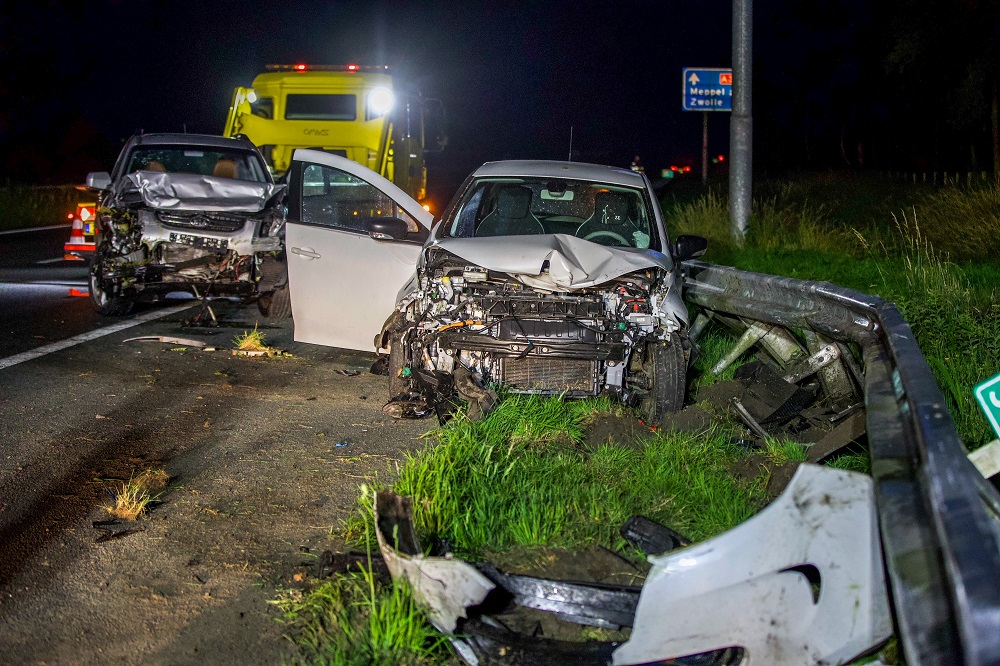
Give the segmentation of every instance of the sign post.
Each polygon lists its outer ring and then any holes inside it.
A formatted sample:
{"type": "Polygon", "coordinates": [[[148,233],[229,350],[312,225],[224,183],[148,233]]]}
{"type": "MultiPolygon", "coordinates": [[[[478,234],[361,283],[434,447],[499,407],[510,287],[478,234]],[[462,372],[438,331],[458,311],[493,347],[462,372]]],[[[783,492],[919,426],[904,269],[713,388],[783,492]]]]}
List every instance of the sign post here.
{"type": "Polygon", "coordinates": [[[714,68],[683,68],[682,75],[683,96],[682,107],[683,111],[704,111],[702,139],[702,181],[703,185],[707,182],[708,128],[708,112],[713,111],[732,112],[733,77],[732,69],[714,68]]]}

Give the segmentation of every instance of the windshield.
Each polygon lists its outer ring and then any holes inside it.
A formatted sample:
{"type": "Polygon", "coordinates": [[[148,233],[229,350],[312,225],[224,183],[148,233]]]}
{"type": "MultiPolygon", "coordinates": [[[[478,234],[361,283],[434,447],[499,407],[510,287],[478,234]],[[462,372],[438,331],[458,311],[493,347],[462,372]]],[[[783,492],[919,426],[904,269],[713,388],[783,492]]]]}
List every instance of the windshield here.
{"type": "Polygon", "coordinates": [[[171,173],[184,173],[264,183],[272,182],[265,166],[258,155],[249,151],[237,151],[226,149],[216,149],[199,146],[139,146],[132,151],[125,174],[141,170],[171,173]]]}
{"type": "Polygon", "coordinates": [[[545,234],[567,234],[606,246],[659,249],[654,217],[644,190],[574,179],[527,178],[480,179],[473,182],[444,225],[443,234],[454,237],[479,237],[545,234]]]}

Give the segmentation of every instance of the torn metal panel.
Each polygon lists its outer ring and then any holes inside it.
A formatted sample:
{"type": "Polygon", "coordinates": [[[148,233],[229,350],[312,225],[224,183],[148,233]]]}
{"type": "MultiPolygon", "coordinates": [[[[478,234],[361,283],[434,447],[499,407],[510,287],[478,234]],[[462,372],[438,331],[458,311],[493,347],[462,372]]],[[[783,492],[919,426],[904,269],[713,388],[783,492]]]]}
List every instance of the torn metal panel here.
{"type": "Polygon", "coordinates": [[[227,211],[256,213],[262,211],[273,197],[285,188],[284,184],[264,183],[194,174],[139,171],[126,176],[138,190],[146,206],[163,210],[188,210],[222,212],[227,211]]]}
{"type": "Polygon", "coordinates": [[[480,604],[495,585],[469,563],[449,557],[436,557],[423,554],[413,528],[411,499],[388,492],[378,492],[375,498],[376,534],[380,550],[393,579],[403,578],[409,582],[416,599],[427,607],[429,620],[439,630],[448,634],[454,632],[458,619],[466,617],[466,608],[480,604]]]}
{"type": "Polygon", "coordinates": [[[864,475],[803,463],[782,495],[759,514],[721,536],[669,555],[649,558],[653,566],[642,591],[630,639],[615,651],[613,664],[639,664],[737,646],[747,649],[746,665],[786,665],[844,663],[889,639],[892,630],[875,509],[872,479],[864,475]]]}
{"type": "Polygon", "coordinates": [[[739,367],[733,377],[744,386],[745,392],[740,398],[744,406],[757,422],[765,426],[780,426],[814,402],[816,398],[814,394],[797,386],[783,378],[769,366],[759,361],[755,361],[739,367]]]}
{"type": "Polygon", "coordinates": [[[810,447],[807,453],[807,461],[818,463],[842,449],[852,442],[857,440],[865,434],[867,429],[866,414],[862,409],[853,412],[844,419],[828,434],[810,447]]]}
{"type": "Polygon", "coordinates": [[[521,606],[554,613],[559,618],[573,623],[617,630],[623,627],[631,626],[639,598],[640,586],[623,586],[550,580],[537,577],[504,573],[489,564],[482,564],[479,568],[489,579],[513,595],[514,603],[521,606]]]}

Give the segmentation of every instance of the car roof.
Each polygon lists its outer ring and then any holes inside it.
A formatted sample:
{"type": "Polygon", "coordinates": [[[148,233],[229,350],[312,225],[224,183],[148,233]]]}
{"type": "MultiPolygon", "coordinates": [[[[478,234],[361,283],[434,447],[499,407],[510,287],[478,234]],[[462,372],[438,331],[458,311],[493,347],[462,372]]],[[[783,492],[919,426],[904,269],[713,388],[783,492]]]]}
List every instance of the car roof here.
{"type": "Polygon", "coordinates": [[[506,160],[502,161],[487,162],[472,174],[474,178],[485,177],[529,177],[562,178],[577,180],[592,181],[641,188],[645,187],[645,179],[642,174],[624,168],[586,163],[544,160],[506,160]]]}
{"type": "Polygon", "coordinates": [[[131,140],[132,145],[193,145],[231,149],[236,148],[253,149],[254,145],[246,138],[241,136],[233,137],[226,137],[218,135],[179,133],[145,133],[140,135],[135,135],[131,140]]]}

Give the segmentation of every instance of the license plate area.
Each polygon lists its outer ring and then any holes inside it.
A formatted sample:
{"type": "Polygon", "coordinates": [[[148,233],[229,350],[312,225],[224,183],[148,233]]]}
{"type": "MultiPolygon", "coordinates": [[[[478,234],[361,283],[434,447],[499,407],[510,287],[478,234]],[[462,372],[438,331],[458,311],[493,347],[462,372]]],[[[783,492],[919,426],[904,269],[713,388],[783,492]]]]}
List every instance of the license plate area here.
{"type": "Polygon", "coordinates": [[[228,250],[228,239],[222,239],[198,236],[190,234],[178,233],[170,232],[169,239],[170,242],[193,247],[223,251],[228,250]]]}

